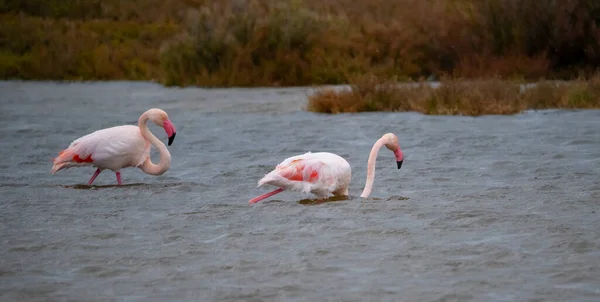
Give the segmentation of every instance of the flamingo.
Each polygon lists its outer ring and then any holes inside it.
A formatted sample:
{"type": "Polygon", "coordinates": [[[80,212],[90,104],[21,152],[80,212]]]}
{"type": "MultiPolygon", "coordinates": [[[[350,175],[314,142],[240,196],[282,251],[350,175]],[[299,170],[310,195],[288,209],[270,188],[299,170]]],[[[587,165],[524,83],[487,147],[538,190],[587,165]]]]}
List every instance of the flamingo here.
{"type": "MultiPolygon", "coordinates": [[[[348,162],[340,156],[329,152],[321,152],[313,153],[309,152],[304,154],[287,158],[274,169],[259,180],[258,187],[267,184],[280,187],[272,191],[249,200],[250,203],[255,203],[286,190],[314,193],[319,199],[328,198],[330,194],[336,196],[348,196],[348,189],[351,178],[351,168],[348,162]]],[[[374,181],[376,160],[380,147],[385,146],[394,153],[399,170],[403,164],[403,155],[396,135],[392,133],[386,133],[374,143],[368,159],[367,178],[361,197],[366,198],[371,194],[374,181]]]]}
{"type": "Polygon", "coordinates": [[[138,167],[147,174],[159,176],[170,168],[171,156],[165,144],[150,132],[147,124],[149,120],[164,128],[168,136],[168,146],[172,144],[176,134],[176,129],[168,117],[167,113],[161,109],[153,108],[143,113],[138,120],[138,126],[132,125],[123,125],[99,130],[81,137],[73,141],[67,149],[60,151],[58,156],[53,160],[52,175],[63,169],[74,167],[93,166],[98,168],[87,183],[91,185],[102,170],[107,169],[112,170],[116,175],[118,185],[122,185],[120,170],[127,167],[138,167]],[[152,163],[150,155],[150,143],[158,149],[160,156],[159,164],[152,163]]]}

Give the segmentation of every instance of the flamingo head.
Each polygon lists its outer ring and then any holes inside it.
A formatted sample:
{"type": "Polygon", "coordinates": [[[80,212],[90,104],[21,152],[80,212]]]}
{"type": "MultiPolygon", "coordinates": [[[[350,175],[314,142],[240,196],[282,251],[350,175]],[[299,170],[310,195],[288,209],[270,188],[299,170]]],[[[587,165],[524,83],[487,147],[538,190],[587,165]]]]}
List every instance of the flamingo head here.
{"type": "Polygon", "coordinates": [[[398,169],[400,169],[402,165],[403,161],[403,153],[399,145],[399,143],[398,139],[396,135],[392,133],[387,133],[382,136],[384,140],[384,144],[389,150],[393,151],[394,155],[395,155],[398,169]]]}
{"type": "Polygon", "coordinates": [[[167,113],[163,110],[154,108],[147,111],[148,119],[149,119],[161,127],[163,127],[168,137],[168,145],[170,146],[173,142],[175,138],[176,134],[176,128],[169,119],[167,113]]]}

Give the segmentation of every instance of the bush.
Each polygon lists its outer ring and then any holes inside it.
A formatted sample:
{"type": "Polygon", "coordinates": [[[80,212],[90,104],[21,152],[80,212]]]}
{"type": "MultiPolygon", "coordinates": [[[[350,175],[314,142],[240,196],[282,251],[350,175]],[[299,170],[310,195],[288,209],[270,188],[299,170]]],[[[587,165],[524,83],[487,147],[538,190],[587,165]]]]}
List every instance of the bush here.
{"type": "Polygon", "coordinates": [[[491,79],[470,81],[451,78],[442,80],[439,87],[435,88],[426,83],[410,84],[396,84],[387,82],[371,77],[360,80],[348,90],[336,90],[329,88],[321,89],[309,97],[307,108],[310,111],[324,113],[334,113],[373,111],[413,111],[425,114],[464,115],[474,116],[494,114],[514,114],[529,109],[543,109],[558,108],[583,109],[600,108],[600,74],[588,79],[579,79],[573,82],[561,83],[550,81],[542,81],[531,87],[524,88],[523,84],[497,79],[491,79]]]}
{"type": "Polygon", "coordinates": [[[527,80],[554,79],[572,79],[593,74],[600,61],[600,2],[595,0],[525,0],[357,0],[286,0],[282,1],[260,0],[133,0],[21,1],[7,0],[0,3],[0,40],[3,44],[2,57],[10,61],[0,63],[0,74],[3,78],[12,77],[44,79],[158,79],[169,85],[252,86],[306,85],[349,83],[358,77],[370,74],[387,81],[413,81],[432,77],[495,78],[527,80]],[[59,63],[45,62],[55,58],[59,63]]]}

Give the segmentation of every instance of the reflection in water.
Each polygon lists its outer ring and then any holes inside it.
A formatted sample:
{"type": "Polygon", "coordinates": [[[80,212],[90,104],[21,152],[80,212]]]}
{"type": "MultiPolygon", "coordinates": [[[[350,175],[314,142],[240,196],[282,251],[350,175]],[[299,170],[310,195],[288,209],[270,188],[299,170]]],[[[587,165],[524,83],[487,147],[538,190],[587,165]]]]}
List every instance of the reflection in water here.
{"type": "Polygon", "coordinates": [[[89,185],[85,184],[65,185],[59,185],[57,186],[70,189],[87,190],[91,190],[113,188],[137,188],[137,187],[150,189],[155,188],[164,188],[175,187],[185,185],[198,185],[200,184],[178,182],[180,183],[158,183],[154,184],[138,183],[128,183],[120,185],[116,184],[108,185],[89,185]]]}
{"type": "Polygon", "coordinates": [[[297,202],[298,203],[304,205],[317,205],[325,203],[341,201],[347,200],[351,200],[351,198],[347,196],[332,196],[326,199],[303,199],[297,202]]]}
{"type": "Polygon", "coordinates": [[[94,189],[117,188],[143,187],[153,188],[162,187],[174,187],[183,185],[185,183],[176,183],[166,184],[162,183],[156,184],[134,183],[126,183],[128,184],[117,185],[119,184],[107,185],[89,185],[85,184],[65,185],[59,185],[60,187],[72,189],[76,189],[85,190],[94,189]]]}
{"type": "Polygon", "coordinates": [[[385,200],[390,201],[398,200],[401,201],[405,200],[409,200],[409,197],[400,196],[396,195],[393,195],[389,197],[385,200]]]}
{"type": "MultiPolygon", "coordinates": [[[[144,301],[323,301],[333,293],[339,301],[552,301],[599,301],[600,259],[599,207],[600,111],[540,111],[511,116],[427,116],[411,113],[313,114],[302,110],[309,88],[239,89],[164,88],[156,84],[127,82],[57,84],[50,82],[0,82],[1,123],[0,216],[0,293],[1,301],[100,301],[121,300],[144,301]],[[169,147],[173,166],[160,177],[128,172],[125,186],[72,184],[89,178],[90,169],[76,169],[50,176],[51,158],[78,134],[128,122],[134,125],[139,114],[152,107],[164,108],[178,128],[177,140],[169,147]],[[333,197],[322,202],[293,192],[251,207],[247,202],[256,192],[256,182],[282,158],[306,152],[330,151],[346,158],[353,169],[349,197],[333,197]],[[387,132],[397,133],[405,156],[412,163],[399,171],[389,166],[394,157],[386,151],[379,154],[375,185],[370,199],[359,198],[366,176],[366,159],[375,138],[387,132]]],[[[100,175],[98,182],[114,183],[114,175],[100,175]]],[[[158,154],[153,150],[153,161],[158,162],[158,154]]]]}
{"type": "Polygon", "coordinates": [[[89,185],[85,184],[67,185],[59,185],[64,188],[83,190],[92,190],[109,188],[120,187],[125,188],[129,187],[133,187],[146,186],[146,184],[140,183],[127,183],[129,184],[117,185],[118,184],[110,185],[89,185]]]}

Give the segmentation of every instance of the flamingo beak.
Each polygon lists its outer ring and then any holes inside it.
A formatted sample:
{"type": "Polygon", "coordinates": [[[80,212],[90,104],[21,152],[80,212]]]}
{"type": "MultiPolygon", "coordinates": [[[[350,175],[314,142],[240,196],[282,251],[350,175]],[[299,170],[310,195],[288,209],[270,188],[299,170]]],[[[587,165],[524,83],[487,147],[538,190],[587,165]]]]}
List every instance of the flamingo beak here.
{"type": "Polygon", "coordinates": [[[402,165],[403,161],[403,154],[399,147],[395,151],[394,149],[394,154],[396,158],[397,166],[398,169],[400,169],[402,165]]]}
{"type": "Polygon", "coordinates": [[[164,121],[164,125],[163,126],[168,136],[168,146],[171,146],[175,138],[176,134],[176,128],[168,119],[164,121]]]}
{"type": "Polygon", "coordinates": [[[168,146],[172,146],[171,145],[173,142],[175,138],[176,134],[176,132],[173,132],[172,136],[169,136],[168,141],[168,146]]]}

